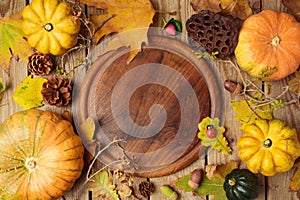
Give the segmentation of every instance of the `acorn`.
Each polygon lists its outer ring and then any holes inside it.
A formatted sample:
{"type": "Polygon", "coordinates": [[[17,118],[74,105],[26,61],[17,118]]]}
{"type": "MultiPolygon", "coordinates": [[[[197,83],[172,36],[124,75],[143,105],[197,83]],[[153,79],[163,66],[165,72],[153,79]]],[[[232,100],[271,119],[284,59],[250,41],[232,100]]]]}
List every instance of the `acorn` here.
{"type": "Polygon", "coordinates": [[[164,28],[166,32],[170,35],[177,35],[177,34],[182,32],[182,25],[180,21],[176,20],[174,18],[170,19],[167,23],[164,19],[164,23],[163,30],[164,28]]]}
{"type": "Polygon", "coordinates": [[[229,80],[225,80],[224,84],[224,88],[228,91],[233,94],[240,94],[243,88],[243,87],[240,83],[233,81],[229,80]]]}
{"type": "Polygon", "coordinates": [[[170,200],[176,200],[178,199],[178,195],[171,187],[167,185],[164,185],[160,187],[160,190],[163,195],[170,200]]]}
{"type": "Polygon", "coordinates": [[[188,186],[192,188],[193,190],[197,189],[200,185],[202,178],[203,174],[201,169],[196,169],[191,173],[190,180],[188,182],[188,186]]]}

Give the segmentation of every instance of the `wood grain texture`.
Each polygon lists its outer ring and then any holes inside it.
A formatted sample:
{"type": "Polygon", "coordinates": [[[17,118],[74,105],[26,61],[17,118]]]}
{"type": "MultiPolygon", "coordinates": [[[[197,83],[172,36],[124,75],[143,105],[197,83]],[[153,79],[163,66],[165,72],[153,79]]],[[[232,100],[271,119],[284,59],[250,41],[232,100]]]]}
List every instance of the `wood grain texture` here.
{"type": "MultiPolygon", "coordinates": [[[[190,164],[198,158],[201,146],[197,137],[197,123],[206,116],[219,115],[221,107],[219,102],[221,98],[217,83],[212,70],[203,60],[196,59],[190,48],[179,41],[165,37],[152,36],[149,41],[149,45],[145,46],[142,51],[130,64],[126,64],[128,53],[126,49],[121,49],[100,56],[90,69],[83,83],[79,97],[79,111],[82,121],[90,116],[95,116],[101,128],[98,137],[104,144],[107,137],[110,142],[114,137],[126,138],[126,144],[121,145],[128,157],[135,157],[133,161],[138,168],[135,172],[138,176],[148,177],[161,176],[174,173],[190,164]],[[154,104],[163,105],[167,115],[167,121],[157,134],[145,137],[139,132],[133,135],[140,128],[130,123],[131,118],[140,126],[150,126],[153,120],[160,117],[157,113],[151,114],[149,119],[148,113],[154,104]],[[142,69],[129,77],[118,90],[116,106],[112,105],[113,93],[122,78],[138,69],[142,69]],[[113,113],[124,116],[119,119],[125,122],[125,128],[129,133],[119,127],[113,113]],[[180,77],[184,78],[192,88],[192,94],[188,94],[189,88],[185,87],[180,77]],[[189,100],[195,94],[197,107],[191,107],[189,100]],[[134,90],[129,99],[125,97],[130,90],[134,90]],[[130,116],[123,115],[126,110],[127,103],[130,116]],[[196,119],[193,113],[194,109],[200,112],[196,119]],[[205,84],[209,84],[210,90],[205,84]],[[145,83],[148,78],[150,82],[145,83]],[[211,96],[213,101],[211,106],[211,96]],[[134,86],[137,83],[141,85],[134,86]],[[178,133],[180,129],[182,133],[178,133]]],[[[108,151],[114,153],[101,158],[109,163],[120,156],[116,151],[108,151]]]]}

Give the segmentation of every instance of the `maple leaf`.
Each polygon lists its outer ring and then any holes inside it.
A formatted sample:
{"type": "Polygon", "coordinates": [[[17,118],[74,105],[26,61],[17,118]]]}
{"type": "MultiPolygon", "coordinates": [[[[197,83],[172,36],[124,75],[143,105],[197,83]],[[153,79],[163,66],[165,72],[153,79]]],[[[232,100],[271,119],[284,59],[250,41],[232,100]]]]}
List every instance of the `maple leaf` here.
{"type": "Polygon", "coordinates": [[[220,151],[221,153],[226,155],[230,154],[232,150],[231,149],[228,145],[228,143],[226,139],[223,134],[225,132],[225,128],[224,127],[219,125],[219,120],[218,118],[212,119],[209,117],[205,117],[199,124],[199,129],[198,138],[201,139],[202,143],[201,144],[205,146],[210,146],[213,148],[212,149],[220,151]],[[206,133],[207,129],[208,125],[212,125],[215,132],[216,130],[217,134],[215,138],[209,138],[206,133]]]}
{"type": "Polygon", "coordinates": [[[109,49],[116,49],[123,46],[130,46],[133,51],[131,51],[128,59],[129,63],[140,51],[142,42],[147,42],[147,29],[153,21],[154,16],[156,11],[154,10],[152,5],[149,0],[137,0],[133,1],[125,0],[95,1],[87,0],[80,0],[81,3],[101,9],[105,10],[107,13],[96,16],[91,16],[91,20],[95,27],[100,27],[94,36],[94,37],[98,43],[104,36],[109,35],[113,33],[120,33],[130,31],[136,29],[141,29],[140,34],[136,37],[131,37],[127,38],[128,34],[120,34],[114,39],[115,41],[110,45],[109,49]]]}
{"type": "Polygon", "coordinates": [[[224,185],[226,175],[228,174],[234,169],[238,168],[239,162],[235,161],[231,161],[227,164],[221,165],[213,165],[213,167],[210,166],[212,165],[207,165],[206,168],[213,169],[210,173],[213,175],[209,178],[206,174],[201,181],[200,185],[197,189],[193,190],[190,186],[189,188],[188,182],[190,179],[191,174],[182,177],[177,180],[174,182],[174,186],[178,189],[183,190],[187,192],[189,192],[193,191],[195,194],[200,195],[214,195],[214,200],[226,200],[226,194],[223,188],[223,183],[224,185]]]}
{"type": "Polygon", "coordinates": [[[222,13],[225,15],[230,15],[241,19],[244,20],[248,17],[252,15],[252,9],[250,8],[248,0],[192,0],[191,3],[192,8],[193,6],[194,11],[199,12],[203,10],[210,10],[216,13],[222,13]]]}
{"type": "Polygon", "coordinates": [[[16,90],[13,95],[13,99],[19,106],[24,108],[25,109],[29,109],[38,107],[42,106],[43,97],[41,93],[43,83],[48,80],[44,78],[32,78],[32,75],[30,75],[24,79],[17,87],[16,90]]]}
{"type": "Polygon", "coordinates": [[[100,172],[94,176],[91,182],[89,182],[88,187],[92,192],[93,194],[93,199],[98,199],[115,200],[119,200],[119,197],[116,190],[116,186],[113,183],[113,179],[109,174],[107,171],[102,171],[100,172]]]}
{"type": "Polygon", "coordinates": [[[23,61],[27,61],[29,56],[33,53],[32,49],[24,38],[24,34],[21,27],[22,27],[22,19],[21,12],[17,14],[13,15],[0,19],[0,67],[7,73],[9,73],[10,64],[10,60],[12,56],[18,59],[22,59],[23,61]]]}
{"type": "Polygon", "coordinates": [[[289,188],[294,191],[296,191],[300,190],[300,162],[298,162],[297,168],[292,177],[291,180],[289,188]]]}
{"type": "Polygon", "coordinates": [[[238,115],[234,118],[238,121],[242,123],[242,126],[240,126],[240,129],[244,129],[246,125],[251,124],[253,124],[258,118],[270,120],[273,118],[272,110],[270,105],[265,105],[255,109],[251,109],[251,107],[255,107],[256,103],[251,100],[241,100],[239,101],[232,102],[232,107],[237,114],[238,115]]]}

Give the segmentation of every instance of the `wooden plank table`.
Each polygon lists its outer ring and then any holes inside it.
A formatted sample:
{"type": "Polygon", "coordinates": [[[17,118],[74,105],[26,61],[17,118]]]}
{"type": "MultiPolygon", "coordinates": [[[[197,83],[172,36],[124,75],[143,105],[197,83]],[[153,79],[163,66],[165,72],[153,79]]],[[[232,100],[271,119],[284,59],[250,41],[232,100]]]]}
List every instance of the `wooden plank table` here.
{"type": "MultiPolygon", "coordinates": [[[[224,124],[227,130],[225,134],[228,139],[233,150],[233,154],[229,156],[222,155],[214,151],[210,151],[205,157],[200,158],[189,166],[178,172],[167,176],[155,178],[148,178],[158,189],[161,185],[170,184],[179,177],[189,173],[196,168],[203,168],[208,164],[223,164],[233,160],[238,160],[236,143],[241,133],[239,128],[239,123],[234,120],[235,114],[230,104],[231,101],[235,100],[234,96],[226,92],[225,97],[226,104],[225,108],[226,116],[224,124]]],[[[0,118],[2,122],[10,115],[22,109],[12,101],[12,95],[15,90],[17,85],[28,75],[25,62],[12,59],[10,74],[8,75],[2,70],[0,70],[0,77],[6,81],[7,88],[2,101],[5,105],[0,108],[0,118]]],[[[278,174],[273,177],[268,178],[260,176],[260,179],[264,182],[264,187],[257,199],[262,200],[266,199],[271,200],[290,200],[299,199],[299,193],[289,191],[288,187],[293,173],[293,169],[288,172],[278,174]]],[[[184,23],[191,15],[195,13],[187,0],[151,0],[155,9],[163,11],[176,11],[177,14],[173,16],[159,13],[155,15],[153,26],[159,27],[163,27],[163,18],[168,19],[172,17],[184,23]]],[[[274,113],[276,117],[285,120],[290,126],[294,126],[300,133],[300,110],[294,106],[290,106],[284,109],[280,109],[274,113]]],[[[0,17],[7,16],[19,12],[29,3],[28,0],[0,0],[0,17]]],[[[227,79],[236,80],[238,76],[235,70],[227,63],[220,61],[216,61],[216,65],[222,82],[227,79]]],[[[65,65],[67,72],[79,64],[78,58],[83,58],[86,53],[82,50],[70,54],[65,65]]],[[[279,0],[261,0],[261,9],[286,10],[279,0]]],[[[265,88],[272,87],[272,95],[281,90],[282,86],[286,84],[291,77],[280,81],[268,83],[257,82],[265,88]]],[[[212,197],[203,197],[195,196],[191,193],[179,191],[181,199],[207,199],[212,197]]],[[[61,199],[75,199],[75,193],[79,183],[61,199]]],[[[65,110],[71,110],[70,106],[68,107],[59,109],[51,106],[44,106],[43,109],[48,110],[52,110],[61,113],[65,110]]],[[[150,198],[152,200],[165,199],[157,188],[150,198]]],[[[84,190],[79,197],[80,200],[86,200],[90,199],[89,191],[84,190]]],[[[96,9],[88,7],[86,13],[91,14],[97,13],[96,9]]],[[[136,176],[135,181],[138,182],[148,179],[146,178],[137,178],[136,176]]],[[[291,94],[286,94],[285,98],[289,98],[291,94]]],[[[183,33],[186,33],[186,29],[183,26],[183,33]]],[[[74,78],[77,72],[75,69],[73,76],[74,78]]],[[[251,6],[255,1],[250,2],[251,6]]]]}

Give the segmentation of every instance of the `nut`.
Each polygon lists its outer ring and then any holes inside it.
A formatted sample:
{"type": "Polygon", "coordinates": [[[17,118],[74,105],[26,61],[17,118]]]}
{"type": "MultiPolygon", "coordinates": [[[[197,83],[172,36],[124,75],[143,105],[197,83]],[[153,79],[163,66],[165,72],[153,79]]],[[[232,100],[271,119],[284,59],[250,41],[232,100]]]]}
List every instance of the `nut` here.
{"type": "Polygon", "coordinates": [[[225,80],[224,84],[224,88],[228,91],[233,94],[240,94],[243,88],[243,87],[240,83],[233,81],[229,80],[225,80]]]}
{"type": "Polygon", "coordinates": [[[190,180],[188,182],[189,187],[190,187],[195,190],[196,189],[198,188],[201,182],[203,174],[201,169],[195,169],[191,174],[190,180]]]}

